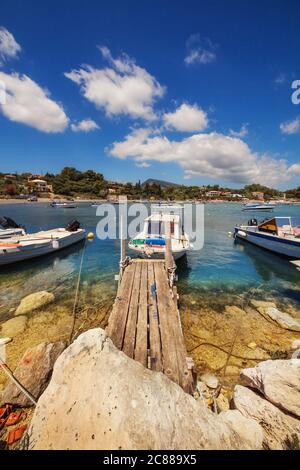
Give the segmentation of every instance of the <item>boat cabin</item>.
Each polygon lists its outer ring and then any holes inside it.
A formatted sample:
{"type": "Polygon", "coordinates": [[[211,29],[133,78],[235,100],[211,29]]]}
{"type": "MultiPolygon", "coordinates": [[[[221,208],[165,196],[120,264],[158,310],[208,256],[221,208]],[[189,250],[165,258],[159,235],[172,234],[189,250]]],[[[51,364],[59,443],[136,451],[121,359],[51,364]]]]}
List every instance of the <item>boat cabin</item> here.
{"type": "Polygon", "coordinates": [[[259,231],[269,233],[283,237],[288,236],[293,236],[300,239],[300,222],[293,218],[289,217],[276,217],[271,219],[266,220],[258,226],[259,231]]]}
{"type": "Polygon", "coordinates": [[[180,239],[183,234],[179,216],[171,214],[154,214],[145,219],[144,226],[144,234],[149,237],[166,238],[168,232],[172,238],[180,239]]]}
{"type": "Polygon", "coordinates": [[[176,239],[181,239],[184,233],[182,221],[182,207],[180,206],[161,205],[155,206],[155,205],[151,207],[151,215],[145,219],[143,231],[146,237],[151,237],[166,238],[167,235],[170,234],[171,238],[176,239]]]}

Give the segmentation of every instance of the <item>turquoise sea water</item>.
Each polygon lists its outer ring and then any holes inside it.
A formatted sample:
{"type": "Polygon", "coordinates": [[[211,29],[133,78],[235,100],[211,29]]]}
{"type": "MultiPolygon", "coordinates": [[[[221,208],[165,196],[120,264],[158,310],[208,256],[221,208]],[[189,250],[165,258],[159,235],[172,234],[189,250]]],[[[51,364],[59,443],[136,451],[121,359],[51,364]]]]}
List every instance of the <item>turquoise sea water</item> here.
{"type": "MultiPolygon", "coordinates": [[[[178,263],[179,292],[203,297],[213,302],[222,301],[223,296],[238,295],[255,287],[265,296],[271,295],[292,303],[298,308],[300,304],[300,291],[299,287],[300,273],[287,260],[245,243],[236,243],[227,233],[233,231],[234,225],[246,221],[255,215],[250,213],[242,213],[240,204],[205,204],[205,241],[203,250],[190,252],[186,260],[178,263]]],[[[10,317],[9,311],[17,306],[21,298],[33,292],[44,290],[54,291],[60,285],[59,296],[73,298],[75,282],[79,267],[83,243],[52,255],[25,262],[15,265],[0,267],[0,321],[10,317]]],[[[0,204],[0,216],[8,216],[25,225],[29,232],[64,226],[72,219],[77,218],[86,230],[95,232],[99,219],[96,215],[96,208],[81,202],[76,209],[53,209],[46,204],[0,204]]],[[[95,237],[94,241],[86,243],[82,275],[82,292],[96,286],[102,287],[97,295],[109,292],[113,297],[116,286],[114,275],[118,272],[119,254],[119,242],[115,240],[100,240],[95,237]]],[[[274,215],[300,217],[300,206],[277,206],[274,215]]],[[[258,214],[258,218],[264,218],[269,214],[258,214]]],[[[87,298],[87,302],[94,302],[94,298],[87,298]]]]}

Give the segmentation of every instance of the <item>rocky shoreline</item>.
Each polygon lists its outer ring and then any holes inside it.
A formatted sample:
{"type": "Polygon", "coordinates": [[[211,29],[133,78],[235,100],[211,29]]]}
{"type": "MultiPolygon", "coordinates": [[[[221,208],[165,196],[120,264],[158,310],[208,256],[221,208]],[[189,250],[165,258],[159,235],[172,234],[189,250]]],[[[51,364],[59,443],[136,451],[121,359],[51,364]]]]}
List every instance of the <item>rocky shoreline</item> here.
{"type": "Polygon", "coordinates": [[[284,309],[274,303],[274,299],[260,300],[253,298],[242,300],[237,305],[223,304],[219,311],[211,309],[203,297],[201,306],[186,294],[181,296],[181,313],[184,333],[189,352],[194,360],[199,373],[196,391],[193,397],[185,394],[179,387],[164,376],[146,369],[117,350],[100,326],[105,327],[108,309],[104,301],[102,321],[100,308],[77,317],[76,338],[67,348],[72,320],[68,307],[63,314],[52,292],[40,291],[22,298],[9,319],[0,324],[0,335],[15,338],[8,346],[8,362],[15,370],[14,375],[39,402],[33,413],[32,403],[10,381],[5,384],[3,372],[1,381],[5,385],[0,398],[0,406],[13,405],[8,411],[21,414],[22,419],[13,426],[5,427],[5,420],[0,423],[0,439],[2,447],[6,445],[8,433],[30,425],[23,441],[19,439],[8,448],[57,449],[128,449],[295,449],[299,447],[300,431],[300,359],[290,359],[300,347],[299,312],[291,306],[284,309]]]}
{"type": "MultiPolygon", "coordinates": [[[[97,328],[84,332],[67,348],[61,343],[39,345],[26,353],[15,374],[32,393],[39,397],[31,422],[20,444],[22,448],[33,449],[249,449],[298,449],[300,436],[300,359],[276,360],[263,361],[253,368],[242,370],[239,385],[235,386],[232,401],[223,409],[218,405],[214,413],[206,403],[202,396],[203,389],[213,392],[218,384],[212,376],[202,375],[198,384],[198,393],[193,397],[183,392],[181,388],[162,374],[150,371],[115,348],[103,329],[97,328]],[[49,385],[45,388],[54,364],[54,369],[49,385]]],[[[2,403],[12,402],[19,406],[28,406],[14,385],[8,383],[2,395],[2,403]]]]}

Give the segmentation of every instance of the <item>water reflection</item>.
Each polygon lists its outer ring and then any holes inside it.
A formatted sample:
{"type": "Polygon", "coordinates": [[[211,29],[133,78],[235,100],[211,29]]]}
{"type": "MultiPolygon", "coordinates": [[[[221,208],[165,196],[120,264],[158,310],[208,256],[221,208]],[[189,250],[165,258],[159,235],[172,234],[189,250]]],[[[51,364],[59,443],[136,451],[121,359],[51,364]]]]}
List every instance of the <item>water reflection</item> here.
{"type": "Polygon", "coordinates": [[[241,252],[247,256],[255,268],[258,275],[266,282],[272,281],[275,278],[290,282],[299,282],[299,273],[291,263],[285,258],[268,251],[260,247],[255,246],[241,239],[236,239],[235,242],[236,247],[241,250],[241,252]]]}

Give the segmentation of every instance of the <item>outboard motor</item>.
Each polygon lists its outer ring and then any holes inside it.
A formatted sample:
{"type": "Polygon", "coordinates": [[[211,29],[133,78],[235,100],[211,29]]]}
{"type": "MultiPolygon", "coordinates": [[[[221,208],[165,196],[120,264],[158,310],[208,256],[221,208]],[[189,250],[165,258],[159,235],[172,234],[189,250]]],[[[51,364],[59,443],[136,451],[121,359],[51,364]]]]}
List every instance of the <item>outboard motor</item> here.
{"type": "Polygon", "coordinates": [[[258,222],[257,219],[253,219],[255,218],[251,219],[248,221],[248,226],[258,226],[258,222]]]}
{"type": "Polygon", "coordinates": [[[72,232],[76,232],[80,227],[80,223],[75,219],[68,223],[68,224],[66,228],[67,231],[72,232]]]}
{"type": "Polygon", "coordinates": [[[0,224],[4,229],[15,228],[22,228],[21,226],[17,224],[14,220],[8,217],[1,217],[0,220],[0,224]]]}

